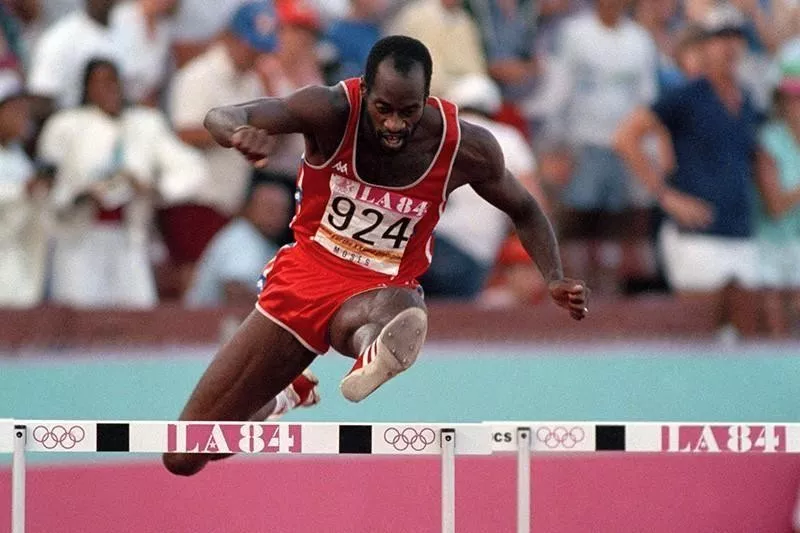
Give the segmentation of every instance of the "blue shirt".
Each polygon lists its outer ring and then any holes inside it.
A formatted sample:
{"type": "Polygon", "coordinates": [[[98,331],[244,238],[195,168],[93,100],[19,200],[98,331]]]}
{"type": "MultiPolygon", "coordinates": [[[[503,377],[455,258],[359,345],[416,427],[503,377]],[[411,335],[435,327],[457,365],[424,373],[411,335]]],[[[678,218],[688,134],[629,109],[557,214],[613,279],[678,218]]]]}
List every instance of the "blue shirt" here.
{"type": "Polygon", "coordinates": [[[745,94],[738,115],[731,114],[706,79],[702,78],[663,94],[651,108],[670,133],[676,154],[677,170],[668,183],[677,190],[704,200],[714,207],[714,220],[711,226],[698,232],[707,234],[731,237],[747,237],[752,234],[753,226],[751,212],[755,190],[753,182],[753,164],[757,141],[757,129],[761,118],[749,95],[745,94]]]}
{"type": "Polygon", "coordinates": [[[214,236],[198,262],[194,279],[185,297],[186,305],[192,307],[209,307],[224,304],[224,289],[227,282],[237,282],[253,284],[255,293],[255,283],[266,264],[277,253],[277,246],[265,237],[248,221],[242,218],[235,218],[214,236]]]}
{"type": "Polygon", "coordinates": [[[339,20],[332,23],[326,32],[325,41],[336,50],[339,67],[334,75],[335,81],[340,81],[344,79],[361,76],[363,72],[370,49],[381,37],[379,24],[365,21],[345,20],[339,20]]]}

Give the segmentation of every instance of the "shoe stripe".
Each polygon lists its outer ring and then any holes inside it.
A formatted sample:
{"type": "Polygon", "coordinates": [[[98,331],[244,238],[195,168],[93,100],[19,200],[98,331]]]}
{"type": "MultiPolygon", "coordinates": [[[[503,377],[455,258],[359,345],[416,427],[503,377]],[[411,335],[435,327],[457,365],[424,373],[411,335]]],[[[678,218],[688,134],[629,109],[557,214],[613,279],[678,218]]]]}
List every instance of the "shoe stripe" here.
{"type": "Polygon", "coordinates": [[[376,345],[374,341],[368,348],[366,351],[365,356],[365,366],[370,364],[374,359],[375,355],[375,351],[376,345]]]}

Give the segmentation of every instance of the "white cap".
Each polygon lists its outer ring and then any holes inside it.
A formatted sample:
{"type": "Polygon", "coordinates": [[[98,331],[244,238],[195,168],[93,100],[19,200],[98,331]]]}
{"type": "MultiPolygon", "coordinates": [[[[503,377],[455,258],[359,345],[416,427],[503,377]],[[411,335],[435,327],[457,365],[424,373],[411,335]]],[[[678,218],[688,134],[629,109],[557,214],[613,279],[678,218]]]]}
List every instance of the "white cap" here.
{"type": "Polygon", "coordinates": [[[12,70],[0,70],[0,104],[4,103],[10,99],[24,95],[24,89],[22,81],[17,73],[12,70]]]}
{"type": "Polygon", "coordinates": [[[713,7],[699,25],[705,37],[710,37],[728,34],[737,34],[743,37],[746,25],[746,20],[743,14],[736,7],[729,4],[721,4],[713,7]]]}
{"type": "Polygon", "coordinates": [[[495,114],[500,110],[502,103],[502,98],[500,90],[497,84],[486,75],[470,74],[457,79],[447,91],[445,91],[444,97],[455,104],[462,108],[470,108],[491,115],[495,114]]]}

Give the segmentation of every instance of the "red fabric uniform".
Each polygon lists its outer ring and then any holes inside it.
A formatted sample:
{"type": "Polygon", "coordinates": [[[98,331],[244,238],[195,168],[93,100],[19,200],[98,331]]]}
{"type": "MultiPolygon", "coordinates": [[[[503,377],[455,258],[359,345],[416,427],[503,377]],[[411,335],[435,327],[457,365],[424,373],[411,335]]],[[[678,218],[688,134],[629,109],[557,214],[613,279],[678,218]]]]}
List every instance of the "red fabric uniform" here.
{"type": "Polygon", "coordinates": [[[263,288],[256,306],[262,313],[289,331],[306,347],[320,354],[329,350],[328,323],[342,304],[356,294],[389,286],[418,287],[416,279],[429,267],[432,250],[432,233],[445,206],[447,185],[460,141],[457,107],[451,103],[432,97],[427,102],[442,112],[444,127],[438,151],[427,171],[413,183],[402,188],[372,185],[368,176],[360,176],[356,169],[356,140],[361,112],[360,80],[354,78],[342,82],[350,104],[349,118],[344,135],[336,152],[323,165],[315,166],[303,161],[297,181],[299,200],[296,214],[291,224],[297,244],[283,248],[267,266],[262,277],[263,288]]]}

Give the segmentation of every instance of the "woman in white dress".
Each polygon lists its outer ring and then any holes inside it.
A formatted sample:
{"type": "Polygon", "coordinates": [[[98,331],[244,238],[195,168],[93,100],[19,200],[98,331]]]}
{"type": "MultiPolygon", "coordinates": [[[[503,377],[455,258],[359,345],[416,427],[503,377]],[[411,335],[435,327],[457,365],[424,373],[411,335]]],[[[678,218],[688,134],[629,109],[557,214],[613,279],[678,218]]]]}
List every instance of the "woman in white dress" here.
{"type": "Polygon", "coordinates": [[[200,156],[176,138],[160,111],[148,108],[125,106],[119,73],[115,65],[105,60],[93,60],[86,66],[82,106],[56,113],[46,124],[39,141],[39,157],[57,168],[53,199],[60,220],[54,246],[51,296],[54,301],[77,308],[99,307],[148,308],[157,304],[157,292],[148,252],[152,205],[158,193],[163,193],[170,174],[194,174],[201,180],[205,168],[200,156]]]}

